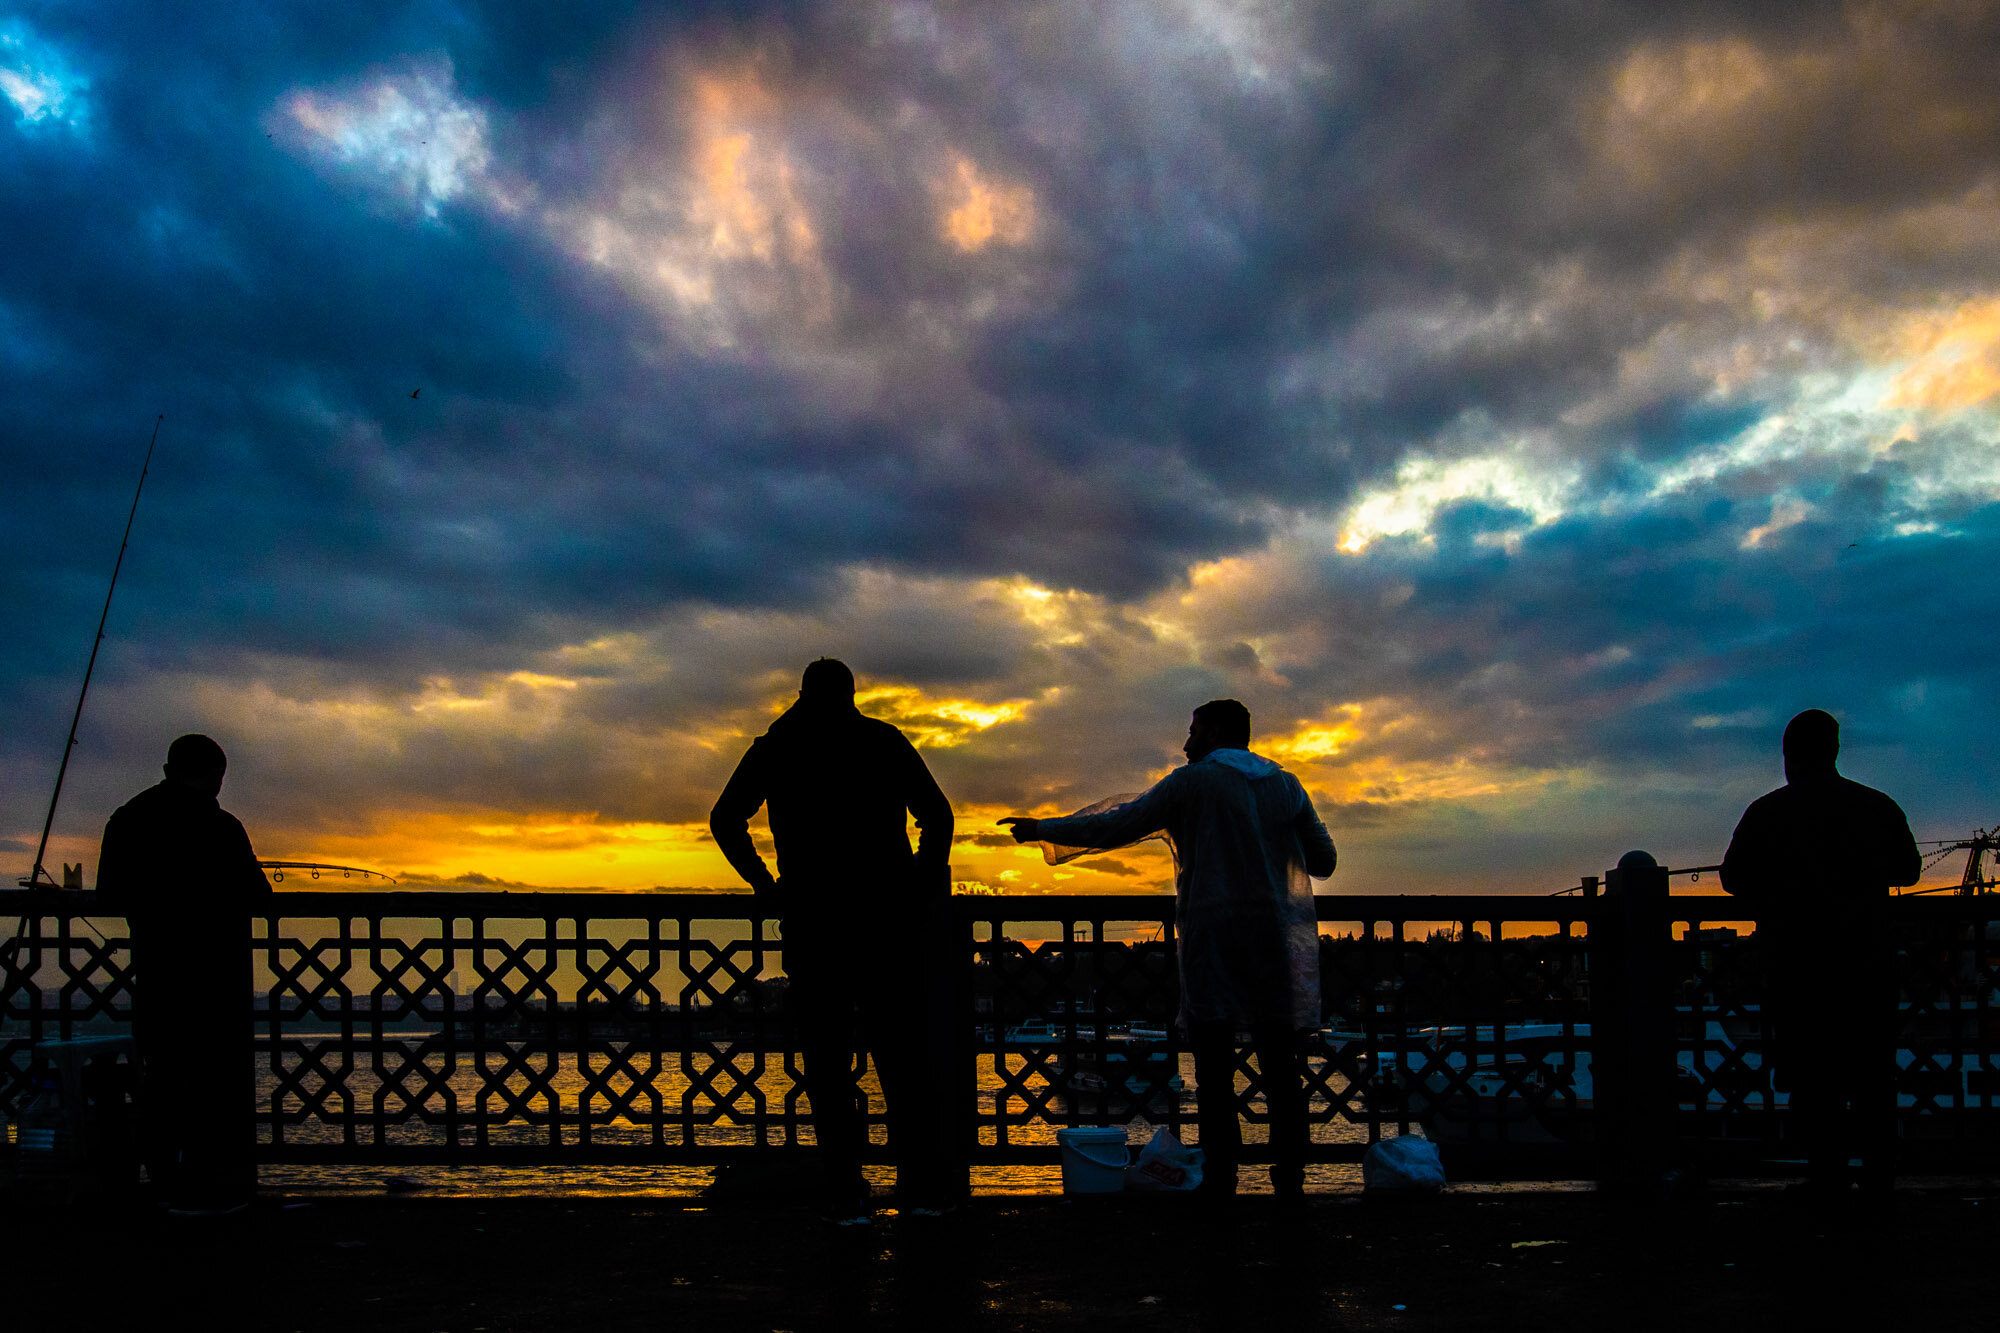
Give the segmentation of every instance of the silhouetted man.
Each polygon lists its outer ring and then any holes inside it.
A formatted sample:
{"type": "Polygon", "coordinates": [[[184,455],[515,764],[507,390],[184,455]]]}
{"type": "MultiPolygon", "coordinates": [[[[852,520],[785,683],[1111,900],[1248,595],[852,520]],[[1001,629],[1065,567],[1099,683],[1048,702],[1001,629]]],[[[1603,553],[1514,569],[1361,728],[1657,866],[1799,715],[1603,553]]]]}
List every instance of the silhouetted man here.
{"type": "Polygon", "coordinates": [[[246,1205],[255,1186],[254,1129],[255,1075],[247,1038],[254,984],[250,918],[272,894],[241,823],[218,805],[227,760],[219,744],[202,734],[175,739],[168,751],[164,780],[121,806],[106,823],[96,883],[101,906],[126,917],[131,938],[133,1015],[141,1066],[142,1150],[153,1185],[170,1208],[197,1212],[231,1211],[246,1205]]]}
{"type": "Polygon", "coordinates": [[[1005,819],[1017,841],[1044,841],[1070,847],[1114,848],[1164,830],[1171,838],[1179,865],[1176,912],[1182,1015],[1195,1059],[1200,1143],[1206,1157],[1202,1190],[1226,1196],[1235,1190],[1241,1149],[1234,1081],[1236,1033],[1248,1029],[1264,1084],[1273,1156],[1272,1183],[1279,1194],[1302,1193],[1308,1131],[1299,1034],[1320,1024],[1317,918],[1310,879],[1333,874],[1337,851],[1301,783],[1277,764],[1250,752],[1250,713],[1236,700],[1216,700],[1195,709],[1183,750],[1189,760],[1137,798],[1101,813],[1038,820],[1019,816],[1005,819]]]}
{"type": "Polygon", "coordinates": [[[888,1112],[900,1200],[906,1210],[933,1212],[956,1201],[946,1159],[947,1126],[938,1101],[950,1092],[938,1064],[949,1028],[935,984],[946,942],[937,931],[948,902],[952,809],[913,746],[893,725],[861,715],[854,702],[855,679],[843,662],[822,658],[805,668],[798,701],[750,746],[712,810],[711,833],[732,867],[782,919],[789,1008],[799,1040],[831,1218],[842,1225],[868,1221],[869,1202],[860,1160],[866,1136],[853,1063],[857,1034],[874,1059],[888,1112]],[[779,868],[775,879],[753,846],[747,820],[766,805],[779,868]],[[921,835],[913,853],[906,829],[912,815],[921,835]]]}
{"type": "Polygon", "coordinates": [[[1808,1160],[1808,1184],[1814,1190],[1845,1190],[1850,1156],[1863,1157],[1863,1187],[1886,1190],[1893,1182],[1897,997],[1886,911],[1890,887],[1916,883],[1922,861],[1902,810],[1888,795],[1838,775],[1839,723],[1816,708],[1793,717],[1782,737],[1787,784],[1750,804],[1735,831],[1720,873],[1725,890],[1754,906],[1770,965],[1769,1002],[1776,1086],[1789,1092],[1789,1121],[1808,1160]]]}

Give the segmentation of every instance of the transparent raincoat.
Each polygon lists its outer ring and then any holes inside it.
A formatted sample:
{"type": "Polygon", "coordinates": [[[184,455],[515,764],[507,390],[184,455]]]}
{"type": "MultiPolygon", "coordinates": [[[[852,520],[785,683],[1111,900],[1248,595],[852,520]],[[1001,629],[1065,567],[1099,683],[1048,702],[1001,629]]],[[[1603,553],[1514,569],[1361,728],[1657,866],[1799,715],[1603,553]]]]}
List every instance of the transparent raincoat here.
{"type": "Polygon", "coordinates": [[[1183,1022],[1284,1023],[1300,1028],[1317,1027],[1320,1021],[1317,921],[1311,880],[1333,874],[1336,848],[1300,782],[1278,764],[1244,749],[1219,749],[1170,773],[1145,793],[1102,800],[1069,816],[1038,821],[1044,855],[1051,865],[1160,836],[1168,842],[1176,864],[1176,918],[1183,1022]]]}

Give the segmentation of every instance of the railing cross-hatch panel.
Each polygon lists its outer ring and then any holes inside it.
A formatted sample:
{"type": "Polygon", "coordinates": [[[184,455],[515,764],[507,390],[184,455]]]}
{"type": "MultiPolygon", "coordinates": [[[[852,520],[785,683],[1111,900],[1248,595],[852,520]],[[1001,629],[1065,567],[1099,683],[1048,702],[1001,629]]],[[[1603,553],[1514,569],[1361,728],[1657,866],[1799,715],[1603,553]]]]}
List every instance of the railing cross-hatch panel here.
{"type": "MultiPolygon", "coordinates": [[[[223,1058],[255,1061],[258,1155],[268,1162],[711,1163],[814,1143],[789,1009],[783,930],[746,896],[282,891],[242,932],[256,984],[242,1011],[200,1016],[223,1058]]],[[[1613,1017],[1593,987],[1620,944],[1601,896],[1415,895],[1320,898],[1322,1020],[1294,1052],[1309,1089],[1314,1159],[1354,1162],[1374,1139],[1419,1128],[1466,1161],[1484,1153],[1502,1169],[1590,1147],[1594,1061],[1613,1017]]],[[[1068,1125],[1125,1125],[1135,1143],[1161,1125],[1194,1142],[1195,1069],[1180,1030],[1174,903],[1169,896],[956,897],[951,903],[955,978],[935,1000],[953,1012],[943,1079],[968,1160],[996,1165],[1055,1161],[1055,1130],[1068,1125]]],[[[1991,899],[1928,898],[1894,903],[1898,1052],[1895,1065],[1854,1073],[1893,1088],[1904,1143],[1965,1152],[2000,1144],[2000,933],[1991,899]]],[[[1779,1156],[1786,1101],[1766,1062],[1767,959],[1734,899],[1678,895],[1659,926],[1658,1007],[1672,1015],[1677,1133],[1700,1161],[1779,1156]]],[[[122,918],[97,915],[92,893],[0,892],[0,917],[22,927],[0,959],[0,1110],[12,1120],[28,1098],[35,1043],[131,1030],[133,955],[122,918]]],[[[1234,1072],[1249,1161],[1266,1155],[1263,1073],[1245,1048],[1234,1072]]],[[[928,1021],[916,964],[856,941],[855,970],[906,969],[912,1028],[928,1021]]],[[[874,1161],[889,1157],[881,1090],[866,1059],[859,1064],[874,1161]]]]}

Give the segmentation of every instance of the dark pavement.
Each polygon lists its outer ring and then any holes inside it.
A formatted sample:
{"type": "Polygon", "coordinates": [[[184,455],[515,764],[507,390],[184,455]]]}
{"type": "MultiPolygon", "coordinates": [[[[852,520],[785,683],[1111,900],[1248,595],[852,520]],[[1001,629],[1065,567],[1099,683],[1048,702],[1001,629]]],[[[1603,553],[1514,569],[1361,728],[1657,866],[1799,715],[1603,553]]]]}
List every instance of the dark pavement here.
{"type": "Polygon", "coordinates": [[[265,1197],[247,1218],[193,1221],[56,1203],[17,1192],[5,1199],[8,1327],[144,1329],[173,1325],[280,1330],[516,1330],[671,1327],[715,1331],[877,1327],[970,1330],[1091,1329],[1773,1329],[1789,1325],[1849,1329],[1964,1329],[1995,1325],[1998,1187],[1962,1180],[1902,1189],[1886,1209],[1810,1207],[1773,1188],[1716,1191],[1652,1210],[1613,1210],[1589,1192],[1458,1189],[1438,1197],[1397,1200],[1323,1195],[1288,1213],[1271,1197],[1241,1199],[1221,1217],[1182,1197],[984,1198],[942,1220],[882,1215],[870,1229],[836,1230],[790,1202],[626,1198],[265,1197]]]}

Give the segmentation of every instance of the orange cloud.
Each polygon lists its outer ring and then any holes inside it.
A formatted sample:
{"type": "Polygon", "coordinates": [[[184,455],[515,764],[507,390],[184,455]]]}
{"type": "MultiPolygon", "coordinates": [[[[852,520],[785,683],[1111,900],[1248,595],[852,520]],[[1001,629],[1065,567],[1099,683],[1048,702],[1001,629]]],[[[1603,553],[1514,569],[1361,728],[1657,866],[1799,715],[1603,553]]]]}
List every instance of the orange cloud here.
{"type": "Polygon", "coordinates": [[[676,114],[684,136],[682,153],[646,152],[622,167],[590,202],[551,208],[543,225],[573,252],[651,296],[664,299],[686,334],[723,349],[749,341],[782,342],[831,318],[833,286],[797,165],[786,143],[795,124],[824,110],[770,90],[752,69],[698,71],[687,80],[676,114]]]}
{"type": "Polygon", "coordinates": [[[1438,801],[1486,800],[1530,794],[1556,784],[1580,780],[1581,774],[1558,770],[1517,769],[1493,765],[1477,754],[1431,759],[1411,756],[1407,740],[1399,745],[1398,736],[1422,736],[1429,724],[1389,699],[1337,705],[1320,719],[1301,720],[1289,731],[1270,733],[1252,743],[1254,749],[1294,769],[1316,796],[1334,803],[1409,806],[1438,801]]]}
{"type": "Polygon", "coordinates": [[[1253,748],[1286,765],[1331,760],[1361,738],[1360,720],[1362,709],[1358,704],[1344,704],[1333,710],[1340,716],[1329,722],[1303,722],[1290,732],[1267,737],[1257,742],[1253,748]]]}
{"type": "Polygon", "coordinates": [[[792,264],[817,263],[818,236],[809,215],[795,193],[791,163],[783,148],[768,141],[776,136],[762,124],[774,120],[773,98],[751,75],[704,75],[694,81],[690,122],[691,156],[699,189],[690,207],[691,216],[718,257],[750,256],[768,263],[780,255],[792,264]]]}
{"type": "Polygon", "coordinates": [[[1036,222],[1035,195],[1029,187],[988,180],[971,161],[961,156],[955,160],[955,205],[944,218],[944,234],[964,252],[978,252],[994,241],[1011,246],[1024,245],[1032,236],[1036,222]]]}
{"type": "Polygon", "coordinates": [[[2000,297],[1991,296],[1972,299],[1947,312],[1909,316],[1893,338],[1897,349],[1910,363],[1895,377],[1881,403],[1885,407],[1950,411],[1978,406],[2000,393],[2000,297]]]}
{"type": "Polygon", "coordinates": [[[1032,700],[1018,699],[991,703],[953,698],[932,698],[913,686],[887,685],[860,690],[855,702],[867,714],[895,724],[920,748],[951,748],[996,725],[1019,720],[1031,706],[1032,700]]]}

